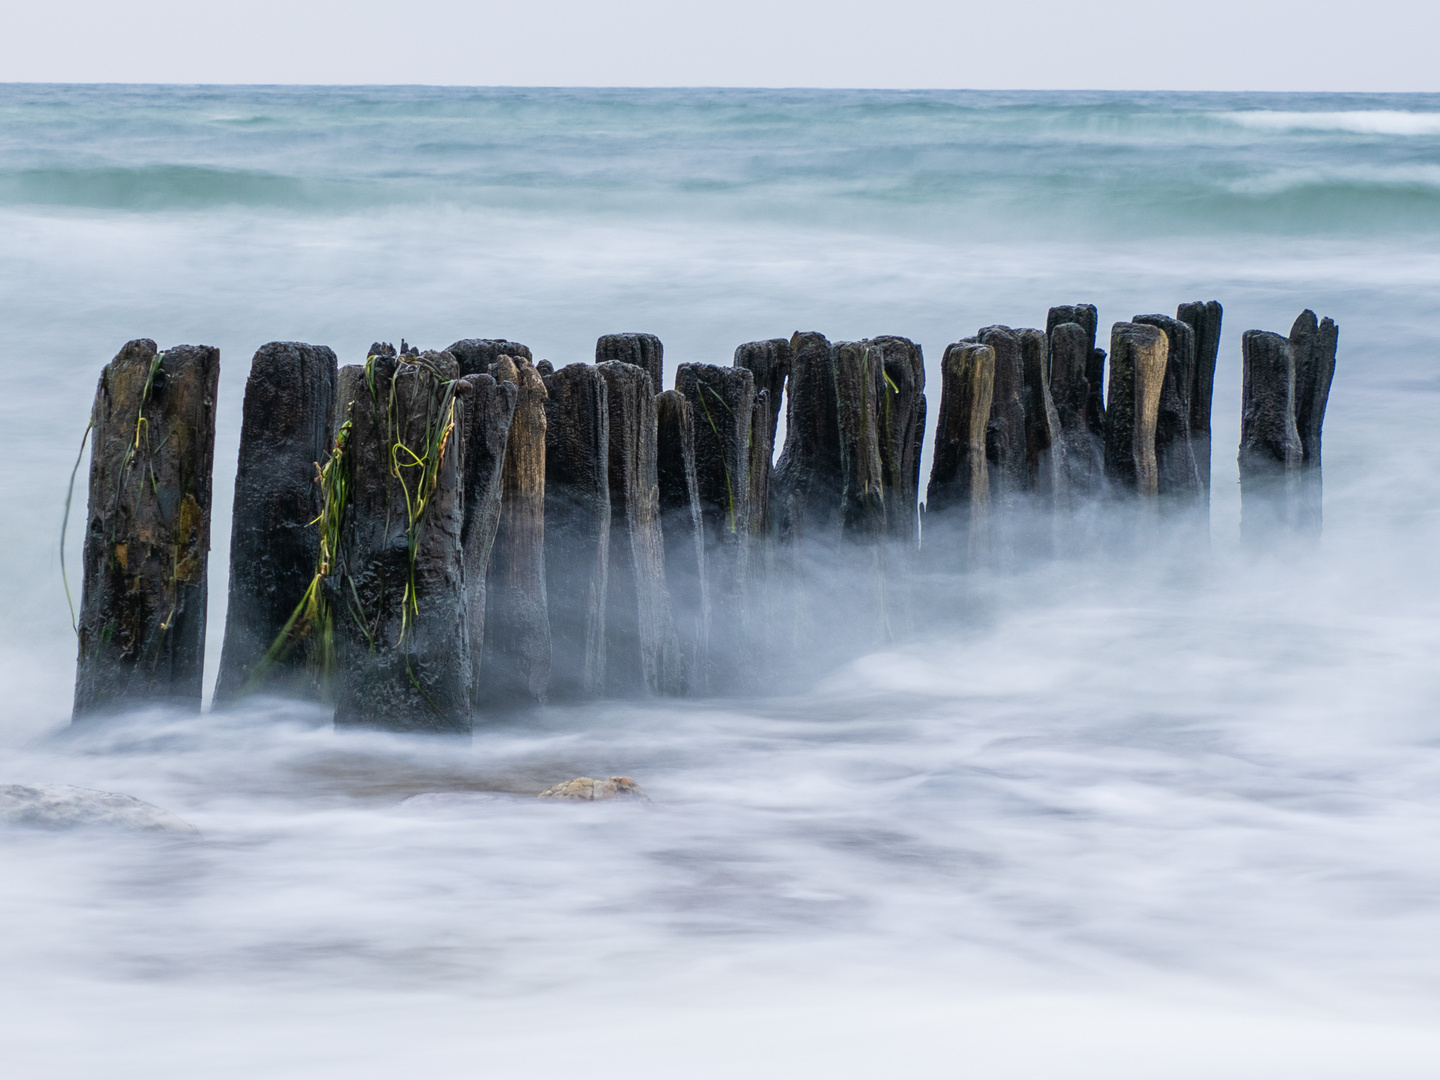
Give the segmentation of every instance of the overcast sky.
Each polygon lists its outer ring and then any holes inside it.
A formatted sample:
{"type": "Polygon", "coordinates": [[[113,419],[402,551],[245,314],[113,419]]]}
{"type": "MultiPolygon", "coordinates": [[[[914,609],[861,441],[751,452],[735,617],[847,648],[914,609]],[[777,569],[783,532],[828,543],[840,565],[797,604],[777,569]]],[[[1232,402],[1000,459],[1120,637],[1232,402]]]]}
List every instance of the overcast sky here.
{"type": "Polygon", "coordinates": [[[719,0],[702,4],[661,0],[409,0],[0,0],[0,81],[322,83],[412,83],[486,85],[553,85],[1338,90],[1440,91],[1440,0],[1098,0],[1085,4],[1048,0],[719,0]]]}

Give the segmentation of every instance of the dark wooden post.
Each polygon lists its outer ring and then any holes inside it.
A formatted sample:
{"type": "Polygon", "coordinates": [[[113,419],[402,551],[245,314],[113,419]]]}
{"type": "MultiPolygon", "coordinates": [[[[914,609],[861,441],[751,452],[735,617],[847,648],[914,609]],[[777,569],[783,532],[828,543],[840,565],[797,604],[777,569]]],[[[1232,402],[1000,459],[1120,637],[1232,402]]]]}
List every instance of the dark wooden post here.
{"type": "Polygon", "coordinates": [[[1214,377],[1221,333],[1222,309],[1218,301],[1182,303],[1177,310],[1177,318],[1191,327],[1195,337],[1196,356],[1195,379],[1191,395],[1190,429],[1197,469],[1204,492],[1203,497],[1208,504],[1211,470],[1211,420],[1214,377]]]}
{"type": "Polygon", "coordinates": [[[906,338],[886,335],[872,339],[870,344],[879,352],[882,364],[882,402],[878,415],[886,508],[886,533],[902,550],[914,550],[919,541],[918,496],[919,474],[927,410],[923,353],[920,346],[906,338]]]}
{"type": "Polygon", "coordinates": [[[491,370],[500,357],[505,356],[518,363],[520,359],[533,362],[531,350],[523,344],[505,339],[464,339],[454,343],[447,349],[456,359],[462,376],[474,374],[494,374],[491,370]]]}
{"type": "Polygon", "coordinates": [[[516,384],[517,396],[503,464],[501,514],[488,577],[486,629],[480,702],[491,707],[545,701],[550,678],[551,656],[545,561],[546,390],[538,372],[528,359],[501,355],[491,367],[496,381],[516,384]]]}
{"type": "Polygon", "coordinates": [[[608,477],[611,431],[605,381],[596,366],[575,362],[552,374],[547,380],[545,478],[545,558],[552,655],[550,683],[552,696],[569,699],[598,696],[604,691],[608,658],[607,599],[612,511],[608,477]]]}
{"type": "Polygon", "coordinates": [[[597,365],[606,387],[610,422],[609,460],[610,544],[606,621],[606,683],[609,694],[680,694],[684,683],[678,639],[665,577],[665,552],[661,529],[657,465],[657,413],[649,374],[639,366],[619,361],[608,361],[597,365]]]}
{"type": "Polygon", "coordinates": [[[345,452],[349,462],[349,506],[340,530],[341,576],[334,593],[336,633],[340,648],[340,674],[335,716],[336,727],[373,727],[403,732],[466,733],[471,729],[471,680],[462,541],[463,419],[454,394],[459,369],[449,352],[395,355],[371,354],[364,390],[352,405],[345,452]]]}
{"type": "Polygon", "coordinates": [[[1166,370],[1156,419],[1156,447],[1158,491],[1167,501],[1180,505],[1193,504],[1200,500],[1204,491],[1192,441],[1190,424],[1193,413],[1193,396],[1197,379],[1195,332],[1187,323],[1158,314],[1135,316],[1133,323],[1154,326],[1166,334],[1167,342],[1166,370]]]}
{"type": "Polygon", "coordinates": [[[653,393],[658,394],[663,390],[663,344],[657,336],[646,333],[621,333],[604,335],[597,339],[595,354],[596,365],[611,361],[625,362],[639,367],[649,375],[653,393]]]}
{"type": "Polygon", "coordinates": [[[1321,439],[1323,422],[1334,372],[1339,329],[1331,319],[1318,320],[1314,312],[1307,308],[1293,323],[1289,338],[1295,366],[1295,420],[1303,451],[1295,511],[1295,524],[1302,530],[1318,532],[1322,524],[1323,487],[1321,465],[1321,439]]]}
{"type": "Polygon", "coordinates": [[[74,709],[75,718],[142,704],[166,703],[199,710],[204,657],[216,396],[220,353],[213,347],[181,345],[158,354],[154,341],[139,339],[127,343],[101,374],[91,418],[93,432],[74,709]]]}
{"type": "Polygon", "coordinates": [[[1025,400],[1024,364],[1019,336],[1008,327],[998,325],[981,329],[977,342],[990,346],[994,353],[993,395],[986,442],[992,500],[1002,506],[1014,503],[1019,494],[1029,489],[1025,400]]]}
{"type": "Polygon", "coordinates": [[[1065,450],[1065,485],[1072,496],[1091,497],[1103,490],[1103,436],[1097,436],[1091,423],[1092,393],[1089,383],[1092,338],[1080,323],[1063,322],[1052,325],[1049,334],[1051,365],[1051,393],[1065,450]]]}
{"type": "Polygon", "coordinates": [[[320,692],[312,641],[283,640],[298,629],[296,616],[315,582],[320,553],[318,519],[323,500],[317,473],[331,451],[330,428],[338,363],[331,348],[292,342],[271,342],[255,352],[245,392],[233,509],[228,606],[215,703],[233,702],[251,691],[269,690],[315,696],[320,692]]]}
{"type": "Polygon", "coordinates": [[[986,454],[986,434],[992,403],[996,354],[991,346],[964,342],[949,345],[942,360],[941,400],[931,474],[927,490],[924,544],[944,553],[953,547],[953,537],[969,558],[983,554],[988,536],[989,484],[986,454]]]}
{"type": "Polygon", "coordinates": [[[678,391],[670,390],[657,395],[657,477],[665,557],[665,573],[679,636],[686,691],[697,695],[709,692],[708,654],[710,607],[703,519],[695,463],[693,406],[678,391]]]}
{"type": "Polygon", "coordinates": [[[1103,446],[1105,430],[1104,375],[1106,351],[1095,346],[1098,327],[1098,313],[1094,304],[1052,306],[1047,317],[1047,336],[1052,335],[1055,328],[1064,323],[1078,324],[1085,333],[1086,346],[1085,377],[1089,393],[1085,413],[1088,427],[1098,443],[1103,446]]]}
{"type": "Polygon", "coordinates": [[[1166,367],[1168,344],[1164,333],[1156,327],[1120,321],[1112,327],[1109,388],[1107,395],[1105,460],[1108,478],[1122,488],[1143,496],[1155,496],[1158,491],[1158,470],[1155,452],[1155,428],[1166,367]]]}
{"type": "Polygon", "coordinates": [[[711,606],[710,654],[722,684],[740,690],[735,680],[743,670],[750,654],[748,591],[750,537],[748,476],[749,472],[749,439],[754,397],[753,377],[747,369],[701,364],[682,364],[677,368],[676,387],[692,405],[695,430],[695,464],[706,542],[706,567],[709,578],[711,606]]]}
{"type": "Polygon", "coordinates": [[[487,608],[488,576],[501,515],[504,460],[518,392],[516,383],[498,382],[487,373],[463,377],[457,387],[464,408],[463,517],[461,537],[464,554],[468,624],[472,673],[472,695],[477,704],[483,697],[481,690],[487,608]]]}
{"type": "Polygon", "coordinates": [[[1037,329],[1023,328],[1013,332],[1018,339],[1023,373],[1023,396],[1025,419],[1025,458],[1028,487],[1047,499],[1053,507],[1065,494],[1064,444],[1060,437],[1060,424],[1050,389],[1050,361],[1047,335],[1037,329]]]}
{"type": "Polygon", "coordinates": [[[779,539],[788,543],[829,538],[839,525],[843,483],[836,402],[834,361],[830,342],[820,333],[798,332],[791,339],[792,360],[786,395],[787,434],[785,444],[771,480],[771,504],[779,539]]]}

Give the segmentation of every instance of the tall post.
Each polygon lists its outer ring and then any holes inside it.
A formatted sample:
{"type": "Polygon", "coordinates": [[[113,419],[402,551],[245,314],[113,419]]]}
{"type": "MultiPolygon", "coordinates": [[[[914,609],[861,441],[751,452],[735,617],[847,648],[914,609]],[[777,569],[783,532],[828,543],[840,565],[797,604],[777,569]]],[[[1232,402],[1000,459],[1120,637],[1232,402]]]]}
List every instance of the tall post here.
{"type": "Polygon", "coordinates": [[[1054,344],[1053,333],[1060,324],[1073,323],[1081,327],[1085,336],[1085,379],[1089,394],[1085,410],[1086,424],[1097,441],[1103,445],[1105,428],[1104,375],[1106,351],[1095,346],[1098,327],[1098,313],[1094,304],[1058,305],[1048,310],[1046,334],[1052,337],[1052,357],[1054,344]]]}
{"type": "Polygon", "coordinates": [[[1191,395],[1190,431],[1197,469],[1203,489],[1203,499],[1208,504],[1211,475],[1212,430],[1211,421],[1214,377],[1219,347],[1223,311],[1218,301],[1181,303],[1177,310],[1177,318],[1190,326],[1194,334],[1196,353],[1195,379],[1191,395]]]}
{"type": "Polygon", "coordinates": [[[233,509],[228,606],[215,703],[230,703],[253,691],[269,690],[315,696],[319,690],[311,633],[302,641],[294,639],[309,593],[317,587],[321,535],[316,523],[323,508],[322,487],[316,479],[331,450],[331,417],[335,395],[338,362],[331,348],[294,342],[270,342],[255,353],[245,389],[233,509]]]}
{"type": "Polygon", "coordinates": [[[546,389],[538,372],[528,359],[501,355],[491,367],[496,381],[516,384],[517,396],[503,464],[501,511],[488,581],[485,651],[481,669],[484,684],[479,698],[483,705],[496,706],[545,701],[550,678],[551,650],[545,565],[546,389]]]}
{"type": "Polygon", "coordinates": [[[471,730],[471,679],[462,540],[463,417],[455,400],[458,366],[450,353],[408,353],[397,356],[380,350],[369,357],[365,389],[352,405],[345,453],[348,460],[348,506],[340,530],[340,578],[332,593],[341,667],[334,720],[337,727],[374,727],[393,731],[462,734],[471,730]]]}
{"type": "Polygon", "coordinates": [[[1338,329],[1331,319],[1318,320],[1314,312],[1306,308],[1293,324],[1289,337],[1296,372],[1295,415],[1297,431],[1302,445],[1302,464],[1295,518],[1296,525],[1303,530],[1318,533],[1322,524],[1323,488],[1321,466],[1321,438],[1324,418],[1335,367],[1338,329]]]}
{"type": "Polygon", "coordinates": [[[670,390],[657,395],[657,481],[665,556],[665,574],[677,626],[684,677],[684,690],[695,695],[709,691],[709,661],[710,605],[703,519],[695,461],[694,407],[677,390],[670,390]]]}
{"type": "Polygon", "coordinates": [[[1074,322],[1062,322],[1052,326],[1049,332],[1051,367],[1051,391],[1064,447],[1065,484],[1071,496],[1083,498],[1096,496],[1103,488],[1103,436],[1097,436],[1091,423],[1092,393],[1089,381],[1089,360],[1092,353],[1091,337],[1082,325],[1074,322]]]}
{"type": "Polygon", "coordinates": [[[657,414],[650,376],[644,369],[626,362],[608,361],[597,365],[606,389],[610,423],[609,459],[610,541],[606,622],[606,684],[610,694],[679,694],[684,686],[680,650],[665,574],[665,553],[661,530],[657,465],[657,414]]]}
{"type": "Polygon", "coordinates": [[[503,487],[503,472],[509,434],[518,395],[516,383],[498,382],[489,374],[475,374],[462,378],[456,388],[464,408],[463,515],[461,538],[464,555],[470,657],[472,668],[472,696],[477,704],[482,699],[484,647],[487,611],[488,577],[501,514],[503,487]]]}
{"type": "Polygon", "coordinates": [[[692,405],[694,415],[696,472],[706,543],[706,565],[709,578],[711,606],[710,656],[723,685],[735,686],[750,657],[748,590],[750,538],[748,477],[749,469],[749,437],[754,398],[753,375],[746,369],[703,364],[682,364],[677,368],[676,387],[692,405]]]}
{"type": "Polygon", "coordinates": [[[1050,391],[1050,360],[1047,334],[1032,328],[1022,328],[1014,332],[1018,339],[1023,373],[1023,397],[1025,421],[1025,458],[1028,488],[1050,501],[1052,510],[1065,494],[1064,444],[1060,436],[1059,417],[1050,391]]]}
{"type": "Polygon", "coordinates": [[[1167,340],[1167,362],[1156,421],[1156,451],[1159,494],[1176,505],[1192,505],[1201,499],[1204,489],[1191,435],[1193,400],[1197,378],[1196,343],[1193,329],[1186,323],[1163,315],[1144,315],[1133,318],[1134,323],[1154,326],[1165,333],[1167,340]]]}
{"type": "Polygon", "coordinates": [[[977,339],[979,343],[990,346],[994,353],[994,374],[992,403],[986,441],[992,499],[1002,507],[1014,503],[1018,495],[1030,488],[1027,454],[1024,363],[1019,336],[1008,327],[996,325],[981,329],[977,339]]]}
{"type": "Polygon", "coordinates": [[[791,367],[786,396],[787,433],[785,443],[771,481],[771,504],[780,540],[791,543],[828,537],[838,530],[843,484],[837,415],[834,361],[830,342],[820,333],[798,332],[791,338],[791,367]]]}
{"type": "Polygon", "coordinates": [[[599,364],[611,361],[625,362],[641,368],[649,375],[653,393],[658,394],[664,389],[663,344],[656,335],[645,333],[620,333],[600,336],[597,340],[595,354],[595,364],[599,364]]]}
{"type": "Polygon", "coordinates": [[[906,338],[886,335],[874,338],[870,343],[879,353],[882,366],[882,402],[877,415],[886,504],[886,533],[901,551],[913,550],[919,543],[918,501],[920,465],[926,419],[925,376],[923,353],[920,346],[906,338]]]}
{"type": "Polygon", "coordinates": [[[968,561],[982,556],[987,545],[989,512],[989,482],[986,449],[986,431],[991,412],[994,386],[995,356],[992,346],[963,342],[947,346],[942,362],[941,400],[930,479],[927,489],[924,544],[943,553],[951,549],[955,539],[968,561]]]}
{"type": "Polygon", "coordinates": [[[1158,494],[1158,469],[1155,450],[1155,430],[1167,361],[1168,343],[1163,331],[1156,327],[1120,321],[1112,327],[1109,388],[1107,394],[1105,459],[1108,478],[1122,488],[1146,498],[1158,494]]]}
{"type": "Polygon", "coordinates": [[[153,340],[139,339],[127,343],[101,373],[91,418],[92,450],[73,718],[144,704],[167,703],[198,710],[201,699],[207,605],[207,574],[212,504],[213,452],[219,353],[214,347],[181,345],[159,353],[153,340]]]}
{"type": "Polygon", "coordinates": [[[545,565],[552,651],[550,684],[553,697],[573,699],[598,696],[604,691],[608,658],[607,598],[612,512],[608,476],[611,430],[605,381],[597,367],[576,362],[558,370],[547,379],[545,470],[545,565]]]}

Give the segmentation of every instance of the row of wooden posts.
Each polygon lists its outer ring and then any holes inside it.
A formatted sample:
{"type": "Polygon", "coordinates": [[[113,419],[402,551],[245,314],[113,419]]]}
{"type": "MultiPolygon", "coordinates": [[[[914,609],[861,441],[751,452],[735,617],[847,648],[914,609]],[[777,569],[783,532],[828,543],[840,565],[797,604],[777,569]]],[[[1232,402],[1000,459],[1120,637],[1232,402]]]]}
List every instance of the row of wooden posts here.
{"type": "MultiPolygon", "coordinates": [[[[1109,354],[1096,346],[1097,312],[1090,304],[1051,308],[1045,330],[991,326],[945,349],[933,461],[924,508],[918,501],[927,404],[921,347],[899,336],[833,343],[817,332],[739,345],[732,366],[682,363],[663,393],[663,346],[652,334],[602,336],[593,363],[555,368],[515,341],[467,338],[439,352],[375,343],[365,363],[341,367],[329,347],[274,341],[256,352],[245,392],[234,506],[227,620],[215,701],[222,705],[260,691],[334,700],[336,725],[467,732],[478,712],[549,700],[748,691],[790,656],[840,638],[878,643],[902,634],[913,602],[906,585],[918,567],[950,572],[983,562],[1006,515],[1065,514],[1082,505],[1209,506],[1212,389],[1223,313],[1213,301],[1113,325],[1109,354]],[[772,467],[782,403],[786,421],[783,453],[772,467]]],[[[199,708],[204,653],[218,349],[130,341],[102,372],[95,402],[74,716],[79,717],[153,702],[199,708]]],[[[1306,310],[1286,337],[1254,330],[1243,335],[1244,391],[1240,464],[1244,525],[1319,526],[1320,432],[1334,366],[1336,326],[1306,310]]]]}

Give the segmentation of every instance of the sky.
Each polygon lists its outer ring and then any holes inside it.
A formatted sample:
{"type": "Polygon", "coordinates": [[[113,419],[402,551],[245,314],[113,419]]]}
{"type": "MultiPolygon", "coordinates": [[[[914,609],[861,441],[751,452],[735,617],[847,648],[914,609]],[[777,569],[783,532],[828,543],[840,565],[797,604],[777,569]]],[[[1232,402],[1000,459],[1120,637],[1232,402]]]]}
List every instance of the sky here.
{"type": "Polygon", "coordinates": [[[1439,91],[1440,4],[1433,0],[1097,0],[1084,4],[1053,0],[727,0],[700,4],[664,0],[406,0],[0,0],[0,82],[284,83],[587,86],[714,86],[1035,89],[1439,91]]]}

